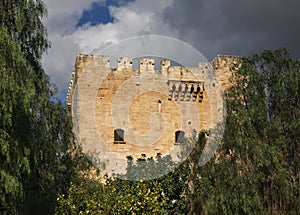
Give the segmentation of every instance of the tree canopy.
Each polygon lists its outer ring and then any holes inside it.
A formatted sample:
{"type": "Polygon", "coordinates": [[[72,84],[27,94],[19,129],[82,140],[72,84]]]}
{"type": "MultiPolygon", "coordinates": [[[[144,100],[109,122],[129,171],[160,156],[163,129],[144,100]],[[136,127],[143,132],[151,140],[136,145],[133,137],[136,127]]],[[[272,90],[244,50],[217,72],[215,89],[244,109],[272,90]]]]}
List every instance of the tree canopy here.
{"type": "Polygon", "coordinates": [[[46,8],[43,2],[38,0],[1,0],[0,6],[0,95],[0,198],[0,213],[15,213],[30,214],[40,212],[53,213],[57,192],[62,192],[67,182],[72,170],[66,166],[71,158],[70,151],[73,145],[70,121],[62,104],[55,99],[56,88],[50,82],[41,65],[42,54],[50,47],[45,28],[41,20],[46,14],[46,8]]]}

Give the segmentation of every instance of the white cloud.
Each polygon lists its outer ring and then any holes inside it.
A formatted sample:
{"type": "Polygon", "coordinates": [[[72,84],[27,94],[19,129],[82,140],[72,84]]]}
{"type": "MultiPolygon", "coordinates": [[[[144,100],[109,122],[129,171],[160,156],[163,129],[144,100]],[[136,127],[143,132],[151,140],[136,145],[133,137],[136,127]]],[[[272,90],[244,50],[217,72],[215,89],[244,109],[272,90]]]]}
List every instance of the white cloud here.
{"type": "Polygon", "coordinates": [[[94,2],[98,2],[100,3],[105,1],[103,0],[67,0],[44,0],[45,4],[47,5],[48,13],[48,18],[44,19],[44,23],[47,27],[50,34],[54,33],[58,33],[63,34],[69,33],[74,30],[77,23],[80,18],[83,11],[88,9],[91,8],[92,3],[94,2]]]}
{"type": "MultiPolygon", "coordinates": [[[[72,70],[74,66],[75,58],[79,51],[79,47],[75,42],[70,39],[61,36],[57,34],[51,36],[52,47],[44,57],[42,62],[45,69],[46,73],[50,75],[51,81],[57,85],[60,91],[60,93],[64,93],[68,86],[72,70]]],[[[64,97],[66,95],[59,95],[64,97]]]]}
{"type": "MultiPolygon", "coordinates": [[[[72,39],[65,36],[75,31],[76,29],[76,25],[81,16],[82,12],[86,9],[90,9],[91,5],[96,0],[74,0],[70,1],[66,0],[44,0],[48,10],[48,17],[45,19],[43,21],[48,31],[48,38],[51,42],[52,46],[48,51],[43,57],[42,63],[44,68],[46,72],[51,78],[51,82],[55,83],[58,87],[60,91],[60,96],[63,100],[65,96],[64,94],[68,86],[69,79],[73,68],[76,55],[79,51],[79,46],[72,39]]],[[[103,0],[97,0],[97,2],[103,2],[103,0]]]]}
{"type": "Polygon", "coordinates": [[[94,49],[98,49],[104,46],[109,43],[118,41],[129,37],[148,34],[159,34],[172,36],[176,36],[177,32],[173,30],[162,20],[162,14],[167,5],[172,4],[172,0],[165,0],[164,4],[160,4],[160,1],[151,1],[151,5],[148,0],[137,0],[139,1],[129,4],[124,7],[110,7],[110,13],[112,17],[114,17],[115,21],[114,23],[102,24],[95,26],[85,26],[79,29],[72,34],[67,37],[72,38],[79,44],[81,52],[88,53],[94,49]]]}
{"type": "MultiPolygon", "coordinates": [[[[44,56],[43,63],[45,70],[50,76],[52,81],[57,85],[61,92],[65,92],[68,86],[68,82],[74,65],[75,58],[78,53],[90,53],[92,50],[102,48],[107,45],[129,37],[150,34],[156,34],[175,37],[178,35],[178,32],[172,29],[168,24],[164,22],[163,13],[165,9],[173,3],[173,0],[151,0],[139,0],[120,7],[109,7],[111,16],[116,20],[112,23],[102,24],[95,26],[86,25],[76,30],[76,25],[84,9],[90,8],[94,0],[74,0],[70,1],[64,0],[44,0],[48,6],[48,17],[44,22],[48,30],[49,38],[52,43],[52,49],[44,56]]],[[[62,99],[66,95],[60,95],[62,99]]],[[[98,0],[97,2],[103,2],[103,0],[98,0]]]]}

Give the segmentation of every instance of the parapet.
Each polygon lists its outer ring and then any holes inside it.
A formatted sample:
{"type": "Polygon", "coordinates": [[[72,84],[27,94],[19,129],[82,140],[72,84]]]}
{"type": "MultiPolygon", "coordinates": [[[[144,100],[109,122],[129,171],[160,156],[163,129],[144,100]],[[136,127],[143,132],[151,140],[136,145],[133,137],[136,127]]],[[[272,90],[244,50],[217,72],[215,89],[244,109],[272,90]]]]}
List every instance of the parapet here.
{"type": "Polygon", "coordinates": [[[76,79],[76,73],[74,69],[72,72],[71,78],[68,89],[67,95],[66,102],[68,106],[71,106],[72,98],[71,98],[73,93],[76,79]]]}
{"type": "Polygon", "coordinates": [[[171,64],[170,60],[163,59],[162,61],[161,59],[161,65],[160,63],[161,68],[161,72],[164,74],[168,73],[168,70],[171,65],[171,64]]]}
{"type": "Polygon", "coordinates": [[[93,63],[102,68],[110,68],[110,59],[108,56],[98,55],[90,55],[79,54],[76,58],[75,69],[76,71],[87,67],[89,63],[93,63]]]}
{"type": "Polygon", "coordinates": [[[208,62],[199,62],[198,67],[200,71],[205,71],[209,69],[210,69],[211,64],[208,62]]]}
{"type": "Polygon", "coordinates": [[[216,55],[218,56],[214,58],[211,64],[214,66],[214,69],[221,69],[226,67],[227,68],[231,68],[234,64],[236,65],[240,64],[241,60],[241,57],[230,55],[216,55]]]}
{"type": "Polygon", "coordinates": [[[155,63],[154,59],[150,58],[141,58],[139,62],[140,62],[139,65],[140,65],[139,69],[140,67],[140,72],[152,72],[156,71],[154,69],[155,63]]]}
{"type": "MultiPolygon", "coordinates": [[[[227,83],[229,79],[230,75],[230,69],[233,64],[240,65],[241,61],[241,57],[228,55],[217,55],[212,62],[200,62],[197,67],[193,67],[189,68],[178,66],[171,66],[171,61],[166,59],[161,60],[160,65],[160,71],[156,71],[160,74],[165,75],[171,75],[180,79],[185,80],[193,79],[192,70],[198,70],[204,74],[209,74],[209,71],[215,70],[220,80],[227,83]]],[[[106,56],[78,54],[76,58],[75,69],[72,74],[68,91],[67,100],[67,105],[71,105],[72,96],[77,80],[85,70],[91,62],[95,66],[100,68],[111,69],[110,62],[110,57],[106,56]]],[[[155,60],[152,58],[140,58],[139,61],[139,72],[142,73],[148,73],[146,72],[155,73],[155,60]]],[[[121,72],[125,70],[133,70],[133,62],[132,58],[128,57],[118,57],[117,68],[111,70],[114,71],[121,72]]]]}
{"type": "Polygon", "coordinates": [[[120,57],[118,58],[117,71],[122,71],[124,69],[132,69],[132,58],[124,57],[120,57]]]}
{"type": "Polygon", "coordinates": [[[223,90],[225,91],[230,87],[232,86],[232,78],[235,70],[238,69],[241,64],[241,57],[228,55],[217,55],[217,57],[213,60],[211,64],[213,67],[221,85],[223,90]]]}

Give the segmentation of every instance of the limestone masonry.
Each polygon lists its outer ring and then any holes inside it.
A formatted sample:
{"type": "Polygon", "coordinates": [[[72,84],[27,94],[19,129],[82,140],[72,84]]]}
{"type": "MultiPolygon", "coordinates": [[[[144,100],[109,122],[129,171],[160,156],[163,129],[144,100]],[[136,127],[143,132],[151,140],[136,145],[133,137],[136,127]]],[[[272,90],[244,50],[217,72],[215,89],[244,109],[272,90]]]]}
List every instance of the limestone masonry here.
{"type": "Polygon", "coordinates": [[[133,69],[133,59],[124,57],[119,57],[116,68],[110,68],[110,58],[106,56],[88,55],[79,54],[76,59],[75,68],[72,74],[67,99],[67,104],[70,109],[76,137],[84,152],[100,167],[111,173],[124,171],[127,155],[137,158],[144,154],[155,157],[157,153],[166,154],[172,154],[174,161],[183,144],[184,139],[201,130],[213,128],[224,116],[222,92],[230,86],[230,77],[232,76],[231,65],[239,63],[240,59],[235,56],[218,55],[211,63],[199,63],[198,67],[191,67],[171,66],[170,60],[161,60],[160,69],[156,70],[154,59],[146,58],[139,59],[139,69],[133,69]]]}

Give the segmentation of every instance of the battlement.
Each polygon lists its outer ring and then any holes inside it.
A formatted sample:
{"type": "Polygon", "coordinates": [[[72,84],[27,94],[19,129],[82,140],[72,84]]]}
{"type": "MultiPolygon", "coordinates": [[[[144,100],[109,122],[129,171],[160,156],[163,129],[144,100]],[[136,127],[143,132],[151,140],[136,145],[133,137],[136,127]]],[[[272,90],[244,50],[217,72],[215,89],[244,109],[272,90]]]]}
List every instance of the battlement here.
{"type": "MultiPolygon", "coordinates": [[[[81,68],[82,66],[86,66],[86,64],[92,61],[96,62],[100,65],[102,65],[107,68],[110,68],[110,59],[108,56],[98,55],[89,55],[79,54],[76,59],[75,68],[81,68]]],[[[217,55],[217,57],[213,59],[212,64],[217,67],[221,66],[225,67],[230,65],[232,62],[237,63],[238,63],[240,58],[238,56],[224,55],[217,55]]],[[[145,71],[154,72],[155,62],[156,61],[152,58],[141,58],[139,61],[139,70],[141,71],[145,71]]],[[[117,67],[117,71],[121,71],[124,69],[132,69],[133,62],[132,58],[128,57],[120,57],[118,58],[117,67]]],[[[166,59],[162,59],[160,63],[160,68],[161,72],[167,71],[170,66],[171,68],[171,61],[166,59]]],[[[198,66],[201,70],[202,68],[207,69],[210,64],[209,62],[200,62],[198,66]]]]}
{"type": "Polygon", "coordinates": [[[154,72],[155,63],[154,59],[150,58],[141,58],[139,61],[139,68],[140,72],[154,72]]]}
{"type": "Polygon", "coordinates": [[[132,69],[132,58],[124,57],[120,57],[118,58],[117,71],[122,71],[124,69],[132,69]]]}
{"type": "MultiPolygon", "coordinates": [[[[241,59],[239,56],[225,55],[218,55],[210,62],[199,62],[198,67],[201,70],[210,69],[208,68],[212,65],[214,69],[229,67],[233,64],[239,64],[241,59]]],[[[86,67],[88,63],[92,62],[96,63],[100,66],[107,68],[111,68],[110,63],[110,59],[108,56],[98,55],[89,55],[79,54],[76,59],[75,70],[86,67]]],[[[155,60],[152,58],[139,58],[139,66],[138,70],[141,72],[155,72],[155,60]]],[[[119,57],[117,62],[117,66],[116,70],[120,72],[124,69],[128,69],[129,70],[133,69],[133,62],[132,58],[128,57],[119,57]]],[[[160,63],[160,71],[163,73],[168,73],[168,71],[171,66],[171,60],[162,59],[160,63]]]]}
{"type": "Polygon", "coordinates": [[[76,77],[75,78],[76,73],[75,70],[73,70],[71,75],[71,79],[69,85],[67,95],[66,102],[68,106],[71,106],[72,99],[71,97],[74,89],[76,77]]]}
{"type": "Polygon", "coordinates": [[[237,56],[229,55],[217,55],[212,61],[211,63],[214,67],[214,69],[226,68],[230,68],[233,64],[240,64],[241,60],[241,57],[237,56]]]}
{"type": "MultiPolygon", "coordinates": [[[[108,56],[98,55],[88,55],[80,54],[76,56],[75,69],[76,71],[80,71],[82,69],[86,68],[90,63],[97,64],[98,67],[101,68],[110,68],[110,59],[108,56]]],[[[81,74],[79,73],[78,73],[79,75],[81,74]]]]}
{"type": "MultiPolygon", "coordinates": [[[[190,71],[197,69],[202,73],[207,73],[211,70],[214,69],[221,80],[228,79],[230,69],[233,64],[240,64],[241,58],[237,56],[225,55],[218,55],[210,62],[199,62],[198,67],[190,68],[179,66],[171,66],[171,61],[166,59],[161,60],[160,65],[160,70],[155,72],[155,60],[152,58],[140,58],[138,66],[138,73],[151,73],[158,72],[158,74],[167,75],[171,75],[182,80],[191,80],[195,77],[192,76],[190,71]]],[[[78,54],[76,58],[75,69],[72,73],[67,96],[67,105],[71,105],[71,97],[76,81],[88,66],[91,63],[95,65],[100,68],[110,69],[112,71],[122,72],[125,71],[133,71],[133,59],[129,57],[119,57],[117,61],[117,68],[111,68],[110,61],[110,57],[101,55],[90,55],[78,54]]]]}

